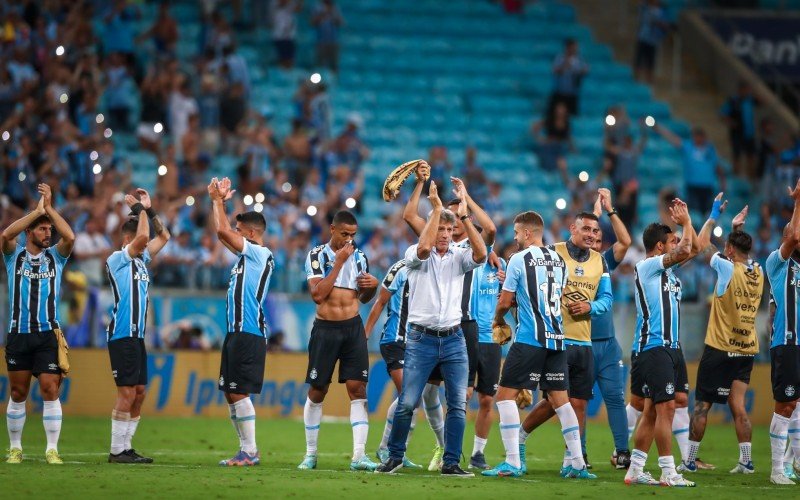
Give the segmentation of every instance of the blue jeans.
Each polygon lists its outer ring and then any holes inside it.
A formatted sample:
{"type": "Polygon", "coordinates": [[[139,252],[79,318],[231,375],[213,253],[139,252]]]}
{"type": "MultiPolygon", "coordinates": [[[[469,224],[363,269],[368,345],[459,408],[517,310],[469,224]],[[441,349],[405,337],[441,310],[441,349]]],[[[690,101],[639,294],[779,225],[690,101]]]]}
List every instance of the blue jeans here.
{"type": "Polygon", "coordinates": [[[468,362],[466,344],[463,333],[460,328],[454,333],[446,337],[437,337],[423,333],[412,326],[407,334],[402,389],[394,416],[393,425],[388,444],[390,457],[394,459],[402,459],[406,450],[406,441],[410,428],[413,411],[417,407],[430,374],[438,364],[444,380],[446,394],[447,412],[445,423],[445,449],[443,459],[445,465],[458,464],[462,453],[463,438],[465,427],[468,362]]]}
{"type": "MultiPolygon", "coordinates": [[[[622,362],[622,351],[615,337],[605,340],[598,340],[592,341],[592,347],[594,358],[595,371],[594,378],[598,385],[607,409],[608,418],[614,441],[617,450],[628,450],[628,431],[624,397],[625,392],[624,381],[624,368],[622,362]]],[[[582,439],[583,451],[586,452],[585,431],[582,439]]]]}

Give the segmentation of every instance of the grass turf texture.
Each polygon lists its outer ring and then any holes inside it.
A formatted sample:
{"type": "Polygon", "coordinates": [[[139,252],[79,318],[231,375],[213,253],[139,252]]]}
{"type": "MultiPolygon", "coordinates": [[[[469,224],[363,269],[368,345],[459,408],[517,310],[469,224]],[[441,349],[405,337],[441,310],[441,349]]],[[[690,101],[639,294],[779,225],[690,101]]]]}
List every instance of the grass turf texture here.
{"type": "MultiPolygon", "coordinates": [[[[134,439],[135,449],[157,461],[152,465],[106,464],[110,435],[110,420],[105,418],[70,417],[66,414],[59,447],[66,465],[53,467],[44,463],[44,435],[40,415],[28,414],[23,439],[25,461],[19,465],[0,464],[0,497],[29,498],[93,498],[122,494],[129,497],[216,498],[240,498],[251,495],[270,498],[307,497],[340,498],[377,498],[389,491],[407,498],[509,498],[516,496],[596,498],[600,495],[710,495],[714,498],[750,498],[758,496],[797,495],[800,485],[779,487],[769,483],[769,440],[767,427],[754,429],[753,459],[758,471],[750,476],[728,474],[739,456],[732,425],[709,426],[699,455],[718,468],[713,471],[701,471],[688,476],[699,484],[695,490],[623,485],[624,471],[613,470],[608,461],[613,445],[605,424],[590,424],[589,456],[599,479],[592,481],[565,480],[558,476],[564,445],[558,425],[549,422],[528,439],[528,474],[518,479],[477,477],[473,479],[444,478],[426,471],[435,439],[424,418],[420,420],[407,455],[426,470],[405,470],[394,476],[349,471],[352,436],[350,423],[322,423],[317,471],[296,471],[305,451],[303,424],[293,420],[259,420],[257,429],[262,465],[248,468],[225,468],[217,465],[218,461],[232,456],[238,443],[229,420],[200,418],[188,419],[144,416],[134,439]]],[[[491,466],[504,460],[499,432],[495,421],[485,455],[491,466]]],[[[384,424],[383,420],[372,419],[367,449],[373,460],[384,424]]],[[[463,454],[472,452],[472,425],[468,423],[463,454]]],[[[648,461],[648,469],[658,479],[655,446],[648,461]]],[[[0,437],[6,443],[5,418],[2,418],[0,437]]],[[[678,455],[677,446],[673,443],[673,454],[678,455]]]]}

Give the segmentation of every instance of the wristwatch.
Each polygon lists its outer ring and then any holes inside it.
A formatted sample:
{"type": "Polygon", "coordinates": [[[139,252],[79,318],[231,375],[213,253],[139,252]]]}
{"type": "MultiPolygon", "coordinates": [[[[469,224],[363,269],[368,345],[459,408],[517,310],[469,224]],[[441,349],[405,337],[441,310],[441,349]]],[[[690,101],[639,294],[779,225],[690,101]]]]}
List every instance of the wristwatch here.
{"type": "Polygon", "coordinates": [[[463,215],[465,216],[461,216],[460,219],[462,222],[467,220],[468,218],[469,220],[469,216],[467,215],[463,215]]]}
{"type": "Polygon", "coordinates": [[[614,215],[618,215],[618,213],[615,209],[607,213],[607,216],[610,217],[614,215]]]}

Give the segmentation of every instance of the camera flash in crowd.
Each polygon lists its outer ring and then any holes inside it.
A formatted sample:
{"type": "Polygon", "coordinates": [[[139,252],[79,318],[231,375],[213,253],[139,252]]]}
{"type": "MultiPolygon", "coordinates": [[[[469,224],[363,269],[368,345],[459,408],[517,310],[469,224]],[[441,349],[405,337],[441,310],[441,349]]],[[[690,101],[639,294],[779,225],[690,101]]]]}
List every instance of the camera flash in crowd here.
{"type": "Polygon", "coordinates": [[[589,176],[588,172],[584,171],[581,171],[578,176],[579,180],[582,182],[586,182],[589,180],[589,176]]]}
{"type": "Polygon", "coordinates": [[[55,52],[56,56],[63,56],[65,52],[65,48],[61,45],[60,45],[56,48],[55,52]]]}
{"type": "Polygon", "coordinates": [[[649,127],[654,127],[656,122],[655,123],[655,118],[652,116],[648,115],[645,119],[645,124],[649,127]]]}
{"type": "Polygon", "coordinates": [[[99,163],[95,163],[93,167],[93,173],[96,174],[100,174],[102,171],[102,167],[99,163]]]}
{"type": "Polygon", "coordinates": [[[166,165],[161,164],[158,168],[158,174],[159,176],[163,176],[166,175],[168,170],[166,166],[166,165]]]}
{"type": "Polygon", "coordinates": [[[95,161],[98,159],[99,155],[97,151],[92,151],[89,156],[91,161],[95,161]]]}
{"type": "Polygon", "coordinates": [[[310,82],[314,84],[317,84],[321,82],[322,78],[320,74],[318,73],[313,73],[310,77],[310,82]]]}
{"type": "Polygon", "coordinates": [[[106,128],[103,134],[106,139],[110,138],[111,137],[113,133],[111,129],[110,128],[106,128]]]}
{"type": "Polygon", "coordinates": [[[312,205],[310,205],[307,209],[307,214],[312,217],[316,215],[317,214],[317,210],[316,206],[312,205]]]}
{"type": "Polygon", "coordinates": [[[351,209],[355,207],[356,205],[356,201],[354,198],[350,197],[346,199],[345,204],[347,208],[351,209]]]}
{"type": "Polygon", "coordinates": [[[259,193],[256,194],[254,198],[255,202],[259,204],[264,202],[265,198],[265,196],[264,194],[259,192],[259,193]]]}
{"type": "Polygon", "coordinates": [[[254,211],[258,213],[260,213],[263,211],[263,207],[262,203],[256,203],[254,206],[254,211]]]}
{"type": "Polygon", "coordinates": [[[610,126],[614,126],[616,122],[616,120],[614,116],[610,114],[606,116],[605,121],[606,125],[610,126]]]}
{"type": "Polygon", "coordinates": [[[285,193],[289,193],[292,189],[292,187],[291,183],[287,182],[284,182],[281,187],[283,192],[285,193]]]}
{"type": "Polygon", "coordinates": [[[193,206],[195,202],[195,200],[193,196],[187,196],[186,201],[186,205],[189,206],[193,206]]]}
{"type": "Polygon", "coordinates": [[[563,198],[559,198],[556,202],[556,208],[560,210],[564,210],[566,208],[567,204],[565,199],[563,198]]]}
{"type": "Polygon", "coordinates": [[[156,134],[160,134],[163,130],[163,125],[159,122],[158,122],[154,124],[153,129],[156,134]]]}
{"type": "Polygon", "coordinates": [[[243,197],[243,201],[244,205],[248,206],[252,205],[254,201],[252,196],[248,194],[243,197]]]}
{"type": "Polygon", "coordinates": [[[24,172],[20,172],[18,176],[19,181],[21,182],[25,181],[26,178],[26,174],[24,172]]]}
{"type": "Polygon", "coordinates": [[[69,98],[68,94],[64,93],[62,93],[59,98],[59,100],[62,104],[66,104],[68,102],[69,98]]]}
{"type": "Polygon", "coordinates": [[[96,115],[96,123],[99,124],[103,123],[104,121],[104,115],[101,113],[96,115]]]}
{"type": "Polygon", "coordinates": [[[713,232],[714,236],[719,238],[720,237],[723,235],[723,231],[722,227],[718,226],[714,228],[713,232]]]}
{"type": "Polygon", "coordinates": [[[10,133],[7,131],[3,131],[2,133],[2,137],[3,141],[8,141],[10,138],[10,133]]]}

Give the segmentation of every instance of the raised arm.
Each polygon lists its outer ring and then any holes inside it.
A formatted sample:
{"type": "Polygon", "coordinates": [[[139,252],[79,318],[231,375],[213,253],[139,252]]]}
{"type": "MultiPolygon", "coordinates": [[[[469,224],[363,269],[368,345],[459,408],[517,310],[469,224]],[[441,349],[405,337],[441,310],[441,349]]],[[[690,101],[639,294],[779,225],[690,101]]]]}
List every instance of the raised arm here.
{"type": "Polygon", "coordinates": [[[465,229],[472,252],[473,261],[477,263],[482,263],[486,261],[487,255],[487,248],[486,244],[472,221],[468,216],[467,203],[468,195],[465,188],[462,183],[456,190],[456,194],[461,201],[458,206],[456,216],[460,218],[465,229]]]}
{"type": "Polygon", "coordinates": [[[794,201],[794,206],[791,218],[789,224],[788,231],[784,231],[781,241],[780,250],[780,255],[783,260],[788,259],[797,247],[800,242],[800,180],[799,178],[794,189],[788,188],[789,194],[794,201]]]}
{"type": "Polygon", "coordinates": [[[610,191],[601,187],[598,191],[601,204],[608,214],[616,240],[612,247],[614,258],[617,262],[621,262],[624,258],[628,250],[632,243],[632,239],[624,223],[613,206],[610,191]]]}
{"type": "Polygon", "coordinates": [[[56,249],[62,257],[69,257],[73,249],[76,237],[70,226],[66,221],[55,209],[52,205],[52,195],[50,186],[46,184],[39,184],[38,191],[41,194],[43,203],[42,204],[46,213],[50,219],[61,238],[59,242],[56,246],[56,249]]]}
{"type": "Polygon", "coordinates": [[[675,199],[672,206],[668,207],[673,221],[684,229],[681,239],[673,250],[667,253],[663,257],[662,264],[665,269],[687,261],[691,256],[692,245],[695,232],[691,226],[691,218],[686,203],[678,199],[675,199]]]}
{"type": "Polygon", "coordinates": [[[417,236],[420,236],[425,226],[426,221],[419,214],[419,203],[422,191],[425,183],[425,179],[429,178],[430,174],[430,167],[426,162],[422,161],[417,168],[416,177],[416,184],[411,196],[404,209],[403,214],[403,219],[417,236]]]}
{"type": "Polygon", "coordinates": [[[167,243],[171,236],[169,232],[160,220],[156,212],[152,207],[152,203],[149,194],[146,190],[139,188],[136,192],[144,208],[146,215],[153,227],[156,237],[147,244],[147,250],[153,259],[163,248],[167,243]]]}
{"type": "Polygon", "coordinates": [[[727,200],[722,201],[723,193],[721,192],[715,197],[709,217],[701,229],[700,233],[698,234],[696,243],[693,247],[693,254],[702,253],[707,256],[707,260],[711,258],[710,253],[717,248],[711,242],[711,235],[717,221],[727,205],[727,200]]]}
{"type": "Polygon", "coordinates": [[[234,191],[230,190],[230,180],[226,178],[219,181],[214,177],[208,187],[208,191],[212,201],[212,218],[215,230],[219,239],[225,247],[237,254],[242,252],[244,247],[244,238],[234,230],[232,228],[225,212],[224,202],[230,199],[234,191]]]}
{"type": "Polygon", "coordinates": [[[432,213],[425,225],[419,237],[419,243],[417,247],[417,257],[421,260],[426,260],[434,249],[441,215],[443,208],[442,203],[438,195],[438,191],[435,182],[431,181],[428,198],[431,202],[433,208],[432,213]]]}
{"type": "Polygon", "coordinates": [[[17,244],[16,240],[17,236],[27,229],[36,219],[46,213],[43,204],[43,198],[41,198],[37,206],[34,210],[11,224],[0,233],[0,245],[4,254],[13,254],[17,244]]]}
{"type": "Polygon", "coordinates": [[[484,231],[480,234],[483,240],[487,246],[493,245],[495,242],[497,230],[496,226],[488,215],[470,196],[461,178],[451,177],[451,180],[454,185],[454,192],[458,197],[460,192],[462,196],[464,196],[469,210],[473,215],[484,231]]]}
{"type": "Polygon", "coordinates": [[[146,214],[141,214],[145,209],[144,204],[132,195],[126,195],[125,200],[134,214],[138,217],[138,221],[136,235],[127,248],[128,255],[133,258],[143,253],[149,240],[149,223],[146,214]]]}
{"type": "Polygon", "coordinates": [[[671,144],[675,147],[678,148],[682,147],[682,139],[676,134],[670,130],[657,124],[652,128],[660,135],[671,144]]]}
{"type": "Polygon", "coordinates": [[[391,299],[392,293],[384,287],[381,287],[378,297],[371,309],[365,325],[366,337],[369,338],[385,306],[389,301],[391,299]]]}

